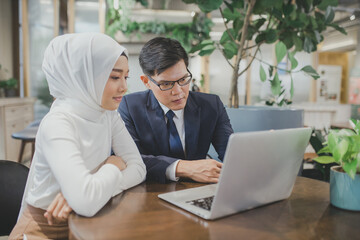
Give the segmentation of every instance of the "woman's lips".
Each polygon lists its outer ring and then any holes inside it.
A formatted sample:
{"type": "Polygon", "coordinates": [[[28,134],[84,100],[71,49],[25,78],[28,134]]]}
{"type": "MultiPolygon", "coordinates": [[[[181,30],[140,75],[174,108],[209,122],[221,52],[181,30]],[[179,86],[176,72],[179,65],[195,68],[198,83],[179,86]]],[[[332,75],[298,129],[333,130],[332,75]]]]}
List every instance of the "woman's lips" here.
{"type": "Polygon", "coordinates": [[[113,99],[117,102],[121,102],[122,98],[122,96],[118,96],[120,97],[114,97],[113,99]]]}

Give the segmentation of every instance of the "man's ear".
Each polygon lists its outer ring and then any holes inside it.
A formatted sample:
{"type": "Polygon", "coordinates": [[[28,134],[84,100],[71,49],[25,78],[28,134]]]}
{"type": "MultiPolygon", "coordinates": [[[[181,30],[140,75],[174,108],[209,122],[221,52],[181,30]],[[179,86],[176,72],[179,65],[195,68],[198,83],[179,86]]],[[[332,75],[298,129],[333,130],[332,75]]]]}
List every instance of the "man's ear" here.
{"type": "Polygon", "coordinates": [[[145,75],[141,75],[140,78],[143,83],[144,84],[146,88],[150,89],[149,82],[149,80],[147,76],[145,75]]]}

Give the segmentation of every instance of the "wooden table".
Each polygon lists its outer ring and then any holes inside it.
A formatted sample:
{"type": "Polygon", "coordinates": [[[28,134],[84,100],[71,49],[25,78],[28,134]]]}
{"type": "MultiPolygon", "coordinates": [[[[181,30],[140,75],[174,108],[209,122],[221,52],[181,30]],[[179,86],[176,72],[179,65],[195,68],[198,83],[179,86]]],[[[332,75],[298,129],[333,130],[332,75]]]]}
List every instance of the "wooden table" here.
{"type": "Polygon", "coordinates": [[[213,221],[207,221],[159,199],[157,195],[161,193],[193,187],[202,185],[197,183],[182,182],[168,184],[144,183],[125,192],[111,199],[103,209],[94,218],[86,218],[73,214],[69,218],[70,239],[198,239],[311,239],[359,239],[360,235],[360,213],[342,210],[329,205],[329,183],[298,177],[292,194],[289,199],[213,221]]]}

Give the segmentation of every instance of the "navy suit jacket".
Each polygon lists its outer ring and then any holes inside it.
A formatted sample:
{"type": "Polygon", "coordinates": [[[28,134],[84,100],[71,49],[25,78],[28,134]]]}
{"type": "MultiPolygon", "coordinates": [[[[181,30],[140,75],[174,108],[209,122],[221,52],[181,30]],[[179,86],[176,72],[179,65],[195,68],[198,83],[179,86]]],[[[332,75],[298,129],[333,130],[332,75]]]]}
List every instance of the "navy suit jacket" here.
{"type": "MultiPolygon", "coordinates": [[[[135,142],[141,154],[147,169],[147,179],[164,183],[167,181],[165,172],[167,167],[178,159],[171,156],[169,152],[169,146],[167,128],[163,110],[151,90],[141,92],[137,92],[124,96],[118,110],[128,130],[135,142]]],[[[219,155],[219,159],[223,159],[229,137],[233,132],[228,116],[223,104],[218,96],[214,95],[190,91],[184,111],[185,141],[186,156],[184,160],[194,160],[205,159],[211,142],[219,155]]]]}

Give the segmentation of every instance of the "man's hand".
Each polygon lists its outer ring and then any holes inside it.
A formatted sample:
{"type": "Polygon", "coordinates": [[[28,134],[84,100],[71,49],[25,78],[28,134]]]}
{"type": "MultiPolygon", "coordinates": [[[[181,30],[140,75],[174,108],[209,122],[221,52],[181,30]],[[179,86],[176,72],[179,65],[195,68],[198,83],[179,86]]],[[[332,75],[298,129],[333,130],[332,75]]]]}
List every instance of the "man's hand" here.
{"type": "Polygon", "coordinates": [[[48,210],[44,213],[44,217],[47,218],[48,224],[51,225],[53,224],[55,220],[61,222],[65,222],[68,218],[69,215],[72,211],[72,209],[68,204],[66,200],[63,196],[62,193],[58,193],[54,200],[53,201],[47,209],[48,210]]]}
{"type": "Polygon", "coordinates": [[[176,176],[179,177],[185,177],[193,179],[194,181],[206,183],[217,183],[219,178],[221,169],[222,167],[222,163],[212,159],[205,159],[201,160],[194,160],[192,161],[180,160],[177,166],[176,171],[176,176]]]}
{"type": "Polygon", "coordinates": [[[112,155],[113,156],[108,157],[105,162],[105,164],[112,164],[119,168],[121,171],[125,169],[127,167],[125,162],[124,161],[121,157],[112,155]]]}

